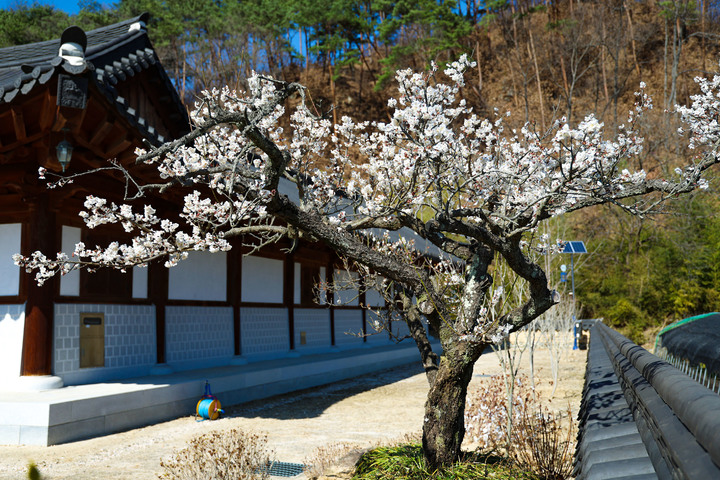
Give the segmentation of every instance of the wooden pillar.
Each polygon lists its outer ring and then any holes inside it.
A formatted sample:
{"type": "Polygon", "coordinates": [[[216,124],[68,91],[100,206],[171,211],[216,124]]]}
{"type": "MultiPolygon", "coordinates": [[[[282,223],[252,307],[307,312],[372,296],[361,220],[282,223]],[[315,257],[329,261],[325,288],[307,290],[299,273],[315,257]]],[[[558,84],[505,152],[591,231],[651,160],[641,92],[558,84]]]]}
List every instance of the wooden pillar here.
{"type": "Polygon", "coordinates": [[[295,286],[294,263],[294,254],[290,253],[285,256],[283,287],[283,295],[284,303],[288,310],[289,340],[289,346],[290,350],[295,350],[294,327],[294,292],[295,286]]]}
{"type": "MultiPolygon", "coordinates": [[[[28,376],[51,375],[54,332],[53,326],[54,300],[57,282],[56,276],[47,280],[42,286],[38,286],[33,274],[28,274],[27,285],[27,297],[25,309],[25,319],[22,352],[21,375],[28,376]]],[[[30,220],[23,233],[25,239],[23,243],[28,248],[24,253],[28,255],[35,251],[41,251],[47,256],[53,258],[58,247],[56,238],[57,234],[55,214],[50,208],[49,195],[43,192],[30,200],[30,220]]]]}
{"type": "MultiPolygon", "coordinates": [[[[334,294],[331,288],[327,288],[326,293],[327,304],[329,305],[330,322],[331,342],[331,346],[336,346],[335,331],[335,303],[334,294]]],[[[332,260],[328,264],[326,268],[326,282],[329,286],[334,280],[334,264],[332,260]]]]}
{"type": "Polygon", "coordinates": [[[149,279],[150,285],[149,292],[150,298],[155,306],[156,324],[156,363],[161,364],[166,363],[166,324],[165,319],[166,307],[168,295],[168,269],[163,265],[162,261],[157,261],[150,264],[149,279]]]}
{"type": "Polygon", "coordinates": [[[228,278],[227,285],[227,297],[233,309],[233,337],[234,355],[238,356],[242,355],[241,338],[241,325],[240,310],[242,279],[242,254],[240,250],[240,246],[234,246],[227,255],[228,260],[227,271],[228,278]]]}

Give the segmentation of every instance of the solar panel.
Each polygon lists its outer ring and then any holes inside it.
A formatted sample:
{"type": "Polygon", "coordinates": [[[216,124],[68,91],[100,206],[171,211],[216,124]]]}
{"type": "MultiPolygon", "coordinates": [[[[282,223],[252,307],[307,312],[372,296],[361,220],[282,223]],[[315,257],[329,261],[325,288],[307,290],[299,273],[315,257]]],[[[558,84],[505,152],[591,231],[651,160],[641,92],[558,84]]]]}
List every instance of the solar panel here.
{"type": "Polygon", "coordinates": [[[579,254],[583,253],[587,253],[587,250],[583,241],[567,241],[562,252],[563,253],[575,253],[579,254]]]}
{"type": "Polygon", "coordinates": [[[573,247],[574,253],[587,253],[587,250],[583,241],[571,241],[570,243],[573,247]]]}

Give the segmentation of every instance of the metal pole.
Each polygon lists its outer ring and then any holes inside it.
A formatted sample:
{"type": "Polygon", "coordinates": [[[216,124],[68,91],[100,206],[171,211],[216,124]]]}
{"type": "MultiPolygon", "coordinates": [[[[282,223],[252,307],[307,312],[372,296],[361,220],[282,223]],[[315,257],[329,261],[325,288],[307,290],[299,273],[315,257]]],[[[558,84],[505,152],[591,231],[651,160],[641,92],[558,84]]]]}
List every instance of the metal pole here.
{"type": "Polygon", "coordinates": [[[571,281],[572,285],[573,303],[573,315],[575,312],[575,294],[574,273],[574,262],[573,258],[574,256],[571,252],[571,281]]]}
{"type": "Polygon", "coordinates": [[[577,326],[577,321],[575,311],[576,306],[575,301],[575,295],[574,272],[574,266],[573,255],[571,252],[571,278],[572,290],[573,302],[572,315],[574,339],[573,350],[578,350],[578,344],[577,339],[578,335],[577,326]]]}

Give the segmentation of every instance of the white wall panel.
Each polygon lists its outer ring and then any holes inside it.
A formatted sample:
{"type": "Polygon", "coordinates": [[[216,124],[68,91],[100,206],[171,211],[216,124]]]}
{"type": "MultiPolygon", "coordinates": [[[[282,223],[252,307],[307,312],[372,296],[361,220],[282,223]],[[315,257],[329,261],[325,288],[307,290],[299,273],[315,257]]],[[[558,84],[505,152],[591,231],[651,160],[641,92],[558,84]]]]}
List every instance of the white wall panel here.
{"type": "Polygon", "coordinates": [[[284,262],[280,260],[254,256],[246,256],[242,258],[242,287],[241,298],[243,302],[279,303],[283,303],[283,280],[284,262]]]}
{"type": "Polygon", "coordinates": [[[385,330],[376,331],[373,325],[375,321],[380,322],[381,324],[385,322],[385,320],[381,318],[376,314],[372,311],[367,311],[366,316],[368,324],[367,329],[368,337],[366,338],[366,342],[374,345],[379,344],[387,344],[391,342],[388,332],[385,330]]]}
{"type": "Polygon", "coordinates": [[[148,267],[133,267],[133,274],[132,297],[142,299],[147,298],[148,292],[148,267]]]}
{"type": "MultiPolygon", "coordinates": [[[[69,296],[79,296],[80,282],[80,270],[75,270],[60,277],[60,295],[69,296]]],[[[61,251],[71,256],[75,249],[75,245],[81,241],[81,229],[76,227],[62,226],[61,251]]]]}
{"type": "Polygon", "coordinates": [[[368,306],[375,307],[380,307],[385,306],[385,300],[378,290],[372,289],[368,289],[366,292],[366,302],[368,306]]]}
{"type": "Polygon", "coordinates": [[[293,301],[296,305],[301,303],[301,268],[302,268],[300,263],[294,262],[294,292],[293,296],[294,300],[293,301]]]}
{"type": "Polygon", "coordinates": [[[334,293],[335,301],[335,305],[350,306],[355,306],[359,305],[359,301],[358,290],[350,287],[357,284],[359,276],[358,276],[357,272],[349,272],[346,270],[335,270],[334,277],[334,281],[336,290],[334,293]]]}
{"type": "Polygon", "coordinates": [[[323,305],[327,304],[327,293],[326,272],[326,268],[321,266],[319,270],[320,280],[319,278],[320,283],[318,287],[320,291],[319,294],[319,305],[323,305]]]}
{"type": "Polygon", "coordinates": [[[181,262],[176,266],[169,269],[168,298],[179,300],[194,300],[225,301],[227,297],[227,257],[225,252],[214,253],[208,252],[191,252],[187,259],[181,262]]]}
{"type": "MultiPolygon", "coordinates": [[[[18,377],[20,373],[24,326],[24,322],[25,318],[24,313],[25,308],[24,305],[0,305],[0,381],[13,379],[18,377]]],[[[0,385],[0,392],[2,389],[2,385],[0,385]]]]}
{"type": "Polygon", "coordinates": [[[0,225],[0,295],[19,295],[20,270],[14,263],[11,256],[21,252],[21,239],[22,231],[21,224],[16,223],[14,224],[4,224],[0,225]]]}

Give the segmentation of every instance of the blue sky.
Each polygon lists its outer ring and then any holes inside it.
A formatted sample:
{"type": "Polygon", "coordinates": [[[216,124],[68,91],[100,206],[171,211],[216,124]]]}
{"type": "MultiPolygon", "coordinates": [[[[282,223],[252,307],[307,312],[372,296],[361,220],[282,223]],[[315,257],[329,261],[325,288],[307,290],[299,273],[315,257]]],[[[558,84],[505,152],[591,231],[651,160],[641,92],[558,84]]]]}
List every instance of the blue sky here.
{"type": "MultiPolygon", "coordinates": [[[[41,0],[37,2],[39,3],[48,5],[52,5],[56,8],[71,14],[77,13],[79,11],[78,4],[78,0],[66,0],[44,1],[41,0]]],[[[27,2],[20,2],[17,0],[0,0],[0,9],[6,9],[19,3],[24,3],[33,4],[32,0],[28,0],[27,2]]]]}

